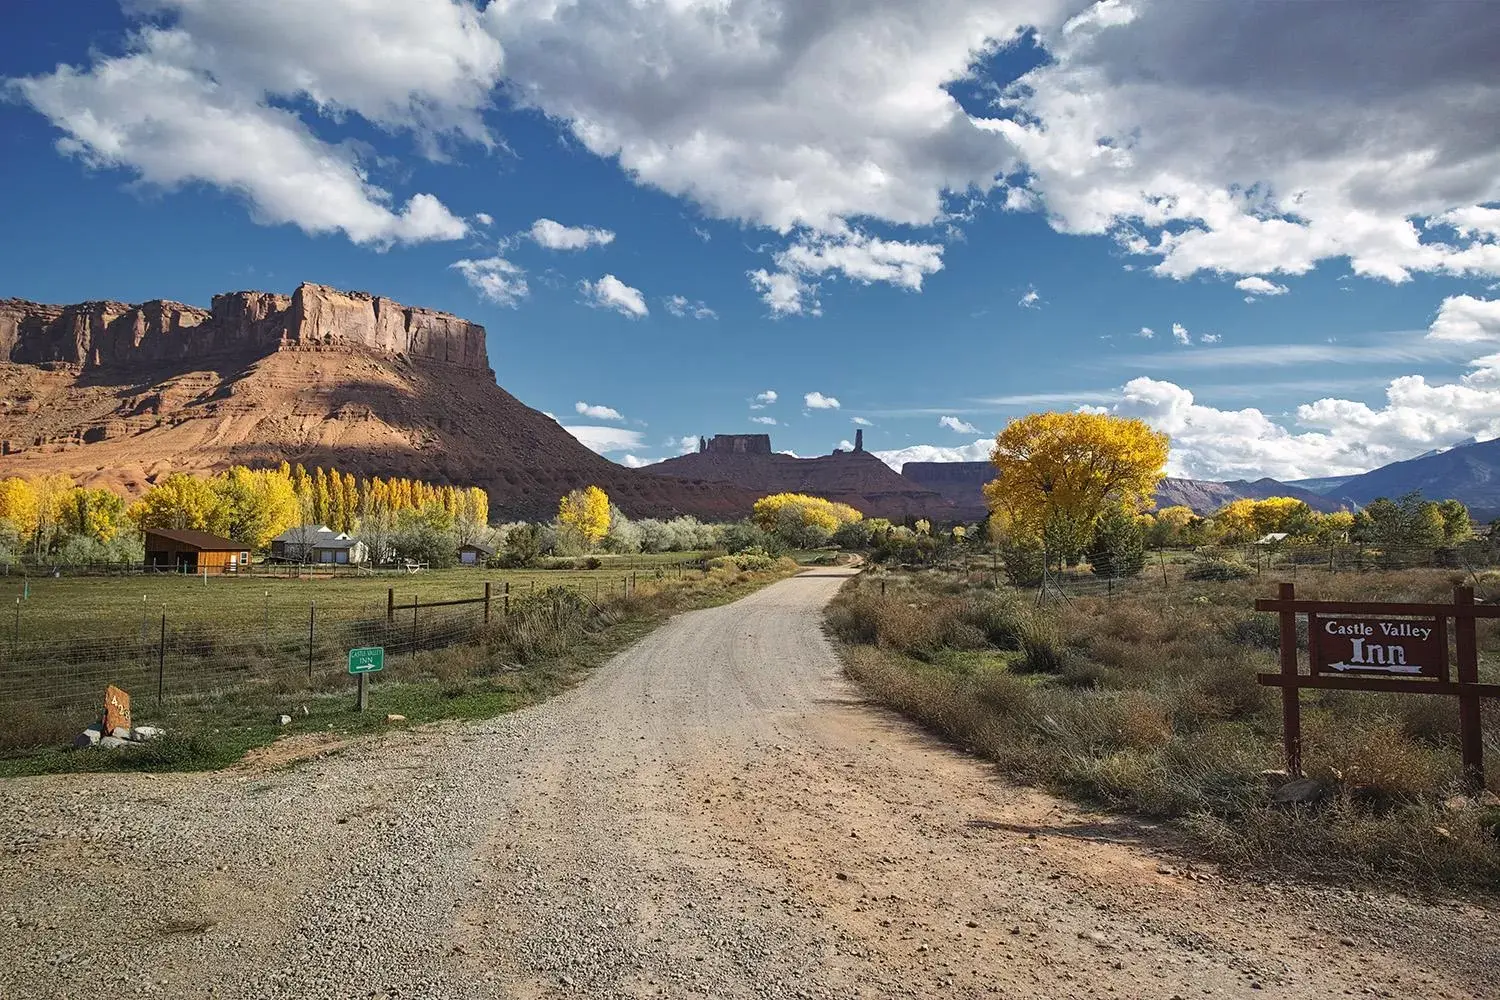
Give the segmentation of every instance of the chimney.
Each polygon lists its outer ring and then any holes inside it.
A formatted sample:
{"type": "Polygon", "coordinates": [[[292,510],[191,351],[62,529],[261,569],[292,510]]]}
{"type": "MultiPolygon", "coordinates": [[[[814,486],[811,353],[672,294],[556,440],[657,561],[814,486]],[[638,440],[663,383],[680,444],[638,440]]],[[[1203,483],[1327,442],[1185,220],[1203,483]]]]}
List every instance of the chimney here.
{"type": "Polygon", "coordinates": [[[863,429],[857,429],[854,446],[854,452],[858,453],[863,451],[863,429]]]}

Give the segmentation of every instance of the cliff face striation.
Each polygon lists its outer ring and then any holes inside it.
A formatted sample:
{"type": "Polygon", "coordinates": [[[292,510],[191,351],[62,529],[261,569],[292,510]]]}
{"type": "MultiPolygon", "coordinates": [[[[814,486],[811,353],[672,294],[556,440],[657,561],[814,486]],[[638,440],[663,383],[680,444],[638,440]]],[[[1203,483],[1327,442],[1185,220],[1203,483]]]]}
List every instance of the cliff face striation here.
{"type": "Polygon", "coordinates": [[[484,328],[446,313],[404,306],[387,298],[306,283],[289,296],[253,291],[216,295],[209,310],[161,299],[136,305],[105,301],[63,306],[44,305],[15,299],[0,301],[0,358],[23,364],[61,363],[89,370],[109,368],[148,369],[211,358],[254,359],[279,350],[318,346],[358,347],[481,371],[489,371],[484,328]]]}

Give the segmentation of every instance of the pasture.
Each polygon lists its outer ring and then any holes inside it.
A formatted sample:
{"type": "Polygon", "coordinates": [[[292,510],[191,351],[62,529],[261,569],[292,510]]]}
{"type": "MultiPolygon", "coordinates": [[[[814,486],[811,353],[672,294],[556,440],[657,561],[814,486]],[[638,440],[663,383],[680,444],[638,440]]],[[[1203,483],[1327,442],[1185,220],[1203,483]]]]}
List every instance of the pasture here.
{"type": "Polygon", "coordinates": [[[565,587],[597,601],[620,591],[627,576],[656,579],[656,573],[678,575],[683,564],[698,557],[698,553],[664,553],[648,555],[601,556],[599,570],[505,570],[471,567],[413,572],[340,570],[336,575],[287,576],[284,569],[273,575],[260,569],[248,575],[187,576],[172,574],[138,574],[118,576],[78,576],[24,575],[16,568],[0,578],[0,647],[70,638],[91,642],[108,637],[140,637],[158,628],[165,613],[169,626],[210,625],[227,633],[305,631],[310,610],[337,618],[385,618],[388,588],[395,588],[396,604],[424,603],[479,597],[488,581],[497,604],[508,586],[514,598],[552,587],[565,587]]]}

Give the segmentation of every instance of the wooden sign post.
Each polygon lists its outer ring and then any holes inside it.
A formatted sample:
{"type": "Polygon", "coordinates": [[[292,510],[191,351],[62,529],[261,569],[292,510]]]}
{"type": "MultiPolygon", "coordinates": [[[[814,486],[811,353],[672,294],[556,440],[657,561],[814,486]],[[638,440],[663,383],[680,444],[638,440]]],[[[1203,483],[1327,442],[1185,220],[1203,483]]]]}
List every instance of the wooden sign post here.
{"type": "Polygon", "coordinates": [[[1297,601],[1293,584],[1282,583],[1277,598],[1256,601],[1256,610],[1280,614],[1280,672],[1256,677],[1261,685],[1282,687],[1285,752],[1289,774],[1301,775],[1300,689],[1308,688],[1454,696],[1459,702],[1461,751],[1466,783],[1474,792],[1484,788],[1481,698],[1500,698],[1500,684],[1479,683],[1475,619],[1500,617],[1500,606],[1476,605],[1472,587],[1456,587],[1453,604],[1417,604],[1297,601]],[[1303,674],[1299,669],[1297,615],[1306,615],[1310,672],[1303,674]],[[1454,622],[1452,666],[1456,668],[1456,682],[1450,675],[1449,619],[1454,622]]]}

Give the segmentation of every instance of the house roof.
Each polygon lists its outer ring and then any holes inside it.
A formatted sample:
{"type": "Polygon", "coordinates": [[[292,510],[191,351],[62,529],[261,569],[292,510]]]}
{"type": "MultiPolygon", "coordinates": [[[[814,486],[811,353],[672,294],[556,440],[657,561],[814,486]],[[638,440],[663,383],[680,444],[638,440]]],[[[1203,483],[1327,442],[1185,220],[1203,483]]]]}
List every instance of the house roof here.
{"type": "Polygon", "coordinates": [[[292,526],[272,540],[295,543],[312,542],[319,544],[323,543],[325,535],[332,536],[336,535],[332,528],[325,525],[292,526]]]}
{"type": "Polygon", "coordinates": [[[1272,544],[1283,541],[1289,537],[1289,534],[1284,532],[1269,533],[1258,539],[1256,543],[1262,545],[1272,544]]]}
{"type": "Polygon", "coordinates": [[[249,547],[223,537],[204,532],[193,530],[146,529],[145,533],[205,551],[241,551],[249,547]]]}
{"type": "Polygon", "coordinates": [[[477,552],[487,555],[493,555],[495,550],[480,544],[471,542],[463,544],[458,547],[460,551],[472,549],[477,552]]]}

